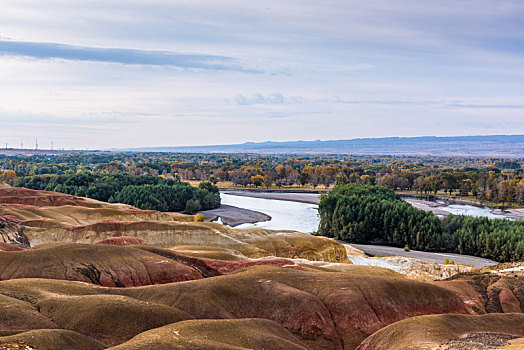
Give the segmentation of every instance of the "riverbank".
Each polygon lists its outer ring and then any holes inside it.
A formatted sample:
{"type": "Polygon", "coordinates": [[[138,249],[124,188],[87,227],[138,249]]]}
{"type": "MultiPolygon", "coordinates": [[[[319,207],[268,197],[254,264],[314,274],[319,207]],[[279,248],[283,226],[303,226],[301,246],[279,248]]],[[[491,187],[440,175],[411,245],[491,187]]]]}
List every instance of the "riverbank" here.
{"type": "Polygon", "coordinates": [[[490,205],[479,200],[475,200],[466,198],[462,198],[454,196],[449,196],[435,195],[437,196],[429,195],[424,195],[416,193],[395,192],[404,198],[412,198],[423,201],[429,202],[440,201],[438,200],[456,204],[460,204],[477,206],[486,207],[490,207],[490,205]]]}
{"type": "Polygon", "coordinates": [[[451,213],[441,209],[444,205],[439,203],[420,199],[417,198],[403,197],[403,200],[409,203],[416,208],[421,210],[434,212],[433,213],[438,216],[445,217],[451,213]]]}
{"type": "Polygon", "coordinates": [[[271,220],[271,216],[264,213],[252,210],[241,208],[235,206],[227,205],[221,205],[220,208],[204,211],[197,213],[205,216],[205,221],[214,221],[220,218],[223,223],[229,226],[233,227],[238,226],[242,224],[252,223],[263,222],[271,220]]]}
{"type": "Polygon", "coordinates": [[[419,209],[432,212],[439,217],[445,217],[451,214],[460,215],[485,216],[492,219],[524,219],[524,208],[510,208],[506,209],[492,208],[486,205],[483,205],[478,202],[471,201],[466,199],[452,199],[445,197],[435,197],[435,200],[441,201],[446,203],[441,203],[425,199],[402,196],[404,200],[419,209]],[[484,211],[483,215],[473,215],[469,213],[466,213],[468,206],[471,211],[484,211]],[[464,213],[458,208],[455,210],[449,210],[458,205],[465,207],[464,213]]]}
{"type": "Polygon", "coordinates": [[[496,215],[503,215],[508,218],[515,219],[524,220],[524,208],[512,208],[508,209],[503,209],[505,210],[499,209],[493,209],[491,212],[496,215]]]}
{"type": "MultiPolygon", "coordinates": [[[[489,207],[493,209],[498,209],[501,207],[501,203],[498,202],[484,201],[472,196],[463,197],[455,195],[451,195],[444,193],[441,191],[435,195],[425,195],[420,193],[416,191],[394,191],[402,197],[410,197],[424,200],[428,200],[428,198],[433,198],[430,200],[439,200],[458,204],[462,204],[478,206],[482,206],[489,207]]],[[[513,202],[511,203],[505,203],[504,208],[513,209],[524,209],[523,205],[513,202]]]]}

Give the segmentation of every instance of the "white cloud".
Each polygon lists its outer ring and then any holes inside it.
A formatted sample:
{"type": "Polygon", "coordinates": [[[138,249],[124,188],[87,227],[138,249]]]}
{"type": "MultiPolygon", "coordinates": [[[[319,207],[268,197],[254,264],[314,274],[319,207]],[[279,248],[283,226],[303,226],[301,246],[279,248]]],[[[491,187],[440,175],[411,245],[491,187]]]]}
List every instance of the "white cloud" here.
{"type": "Polygon", "coordinates": [[[26,134],[59,141],[66,147],[101,147],[208,144],[266,140],[321,139],[379,136],[450,135],[484,133],[524,133],[522,118],[524,76],[524,5],[521,1],[479,0],[435,2],[427,0],[373,1],[316,0],[264,1],[251,2],[198,0],[169,2],[157,0],[138,2],[119,0],[69,1],[5,0],[0,13],[0,38],[15,43],[34,43],[17,51],[4,45],[0,65],[0,139],[15,144],[26,134]]]}

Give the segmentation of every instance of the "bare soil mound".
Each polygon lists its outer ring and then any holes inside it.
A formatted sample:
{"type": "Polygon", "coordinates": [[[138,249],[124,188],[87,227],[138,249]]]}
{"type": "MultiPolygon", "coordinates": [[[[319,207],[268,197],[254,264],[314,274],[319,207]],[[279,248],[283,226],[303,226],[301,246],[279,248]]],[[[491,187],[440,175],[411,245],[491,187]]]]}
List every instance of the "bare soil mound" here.
{"type": "Polygon", "coordinates": [[[9,243],[1,242],[0,243],[0,251],[23,251],[24,249],[15,245],[9,243]]]}
{"type": "Polygon", "coordinates": [[[60,328],[54,322],[39,313],[35,305],[31,304],[28,300],[21,297],[17,298],[14,294],[8,293],[2,293],[0,296],[0,335],[7,335],[37,329],[43,329],[47,328],[51,329],[56,328],[60,328]]]}
{"type": "Polygon", "coordinates": [[[144,240],[136,237],[132,237],[124,236],[122,237],[113,237],[102,240],[95,243],[95,244],[108,245],[128,246],[129,245],[141,245],[146,244],[144,240]]]}
{"type": "Polygon", "coordinates": [[[32,278],[60,279],[86,282],[109,287],[128,287],[160,284],[198,279],[230,273],[242,268],[255,265],[274,265],[291,268],[300,268],[300,265],[286,259],[270,259],[227,261],[205,258],[186,256],[172,250],[146,246],[94,245],[74,243],[46,243],[27,250],[6,252],[0,250],[0,266],[5,266],[0,272],[0,280],[32,278]]]}
{"type": "Polygon", "coordinates": [[[0,280],[23,278],[37,278],[60,279],[88,282],[104,286],[123,287],[157,284],[196,279],[202,278],[201,274],[193,268],[181,263],[137,248],[105,245],[94,245],[67,243],[48,243],[24,251],[4,252],[0,251],[0,266],[4,267],[0,273],[0,280]]]}
{"type": "Polygon", "coordinates": [[[107,288],[85,283],[44,279],[20,279],[0,282],[0,292],[29,300],[40,308],[41,314],[50,318],[59,326],[93,337],[107,344],[120,342],[145,324],[155,326],[147,312],[148,308],[142,308],[143,312],[136,311],[132,303],[140,301],[172,308],[178,311],[173,317],[188,315],[196,319],[230,319],[261,318],[273,321],[286,329],[310,349],[354,349],[364,338],[391,323],[413,316],[435,313],[467,313],[468,309],[453,293],[445,289],[426,283],[377,275],[354,274],[350,272],[329,272],[306,268],[284,268],[276,266],[251,266],[231,274],[184,282],[131,288],[107,288]],[[112,305],[105,298],[120,295],[128,298],[111,300],[116,305],[105,310],[104,304],[112,305]],[[126,322],[139,325],[129,330],[126,322]],[[116,317],[119,313],[129,315],[125,319],[116,317]],[[97,327],[108,328],[113,331],[104,331],[97,327]]]}
{"type": "Polygon", "coordinates": [[[261,229],[235,229],[216,223],[197,223],[192,216],[135,209],[125,205],[111,204],[60,194],[5,187],[0,189],[0,341],[14,349],[26,347],[37,349],[100,349],[104,346],[126,349],[354,349],[362,343],[361,349],[379,349],[389,342],[401,349],[409,341],[421,345],[433,344],[460,347],[466,342],[477,342],[482,345],[501,344],[509,337],[524,336],[522,313],[524,301],[524,267],[513,264],[458,275],[447,280],[429,283],[406,279],[391,270],[349,264],[345,247],[331,239],[290,231],[276,231],[261,229]],[[496,313],[483,316],[470,315],[496,313]]]}
{"type": "Polygon", "coordinates": [[[502,345],[510,339],[524,336],[524,314],[491,314],[477,316],[469,315],[429,315],[410,318],[390,325],[373,334],[362,342],[357,350],[377,350],[386,349],[391,350],[400,349],[404,350],[413,349],[435,349],[440,347],[444,349],[485,349],[494,348],[502,345]]]}
{"type": "Polygon", "coordinates": [[[220,260],[233,261],[243,260],[244,256],[239,252],[232,249],[222,248],[220,247],[206,246],[182,245],[180,246],[176,246],[170,247],[170,249],[179,253],[183,254],[187,256],[202,257],[220,260]]]}
{"type": "Polygon", "coordinates": [[[194,320],[181,322],[156,329],[140,334],[131,340],[118,346],[109,349],[114,350],[147,350],[151,349],[164,350],[211,349],[221,350],[260,349],[287,350],[307,350],[308,348],[288,331],[272,321],[260,319],[240,319],[238,320],[194,320]]]}
{"type": "Polygon", "coordinates": [[[39,301],[37,305],[41,313],[54,321],[60,328],[75,331],[90,337],[108,346],[119,344],[144,331],[191,318],[188,314],[178,309],[164,305],[146,302],[123,296],[107,295],[58,296],[54,295],[39,301]]]}
{"type": "Polygon", "coordinates": [[[141,246],[136,248],[138,248],[158,255],[167,258],[172,259],[178,262],[182,263],[195,269],[204,277],[211,277],[230,273],[245,267],[260,265],[272,265],[290,268],[301,268],[302,266],[296,263],[291,260],[279,258],[273,258],[250,260],[223,260],[189,256],[184,255],[170,249],[166,249],[148,246],[141,246]]]}
{"type": "Polygon", "coordinates": [[[106,348],[103,345],[90,338],[74,332],[66,330],[62,330],[40,329],[9,336],[0,337],[0,349],[5,350],[102,350],[106,348]]]}
{"type": "Polygon", "coordinates": [[[0,203],[5,204],[12,204],[12,203],[36,206],[56,206],[69,205],[93,207],[99,207],[99,202],[55,192],[42,191],[13,187],[4,187],[0,189],[0,203]]]}
{"type": "Polygon", "coordinates": [[[408,317],[432,313],[468,313],[467,309],[453,293],[430,284],[409,280],[382,276],[354,275],[349,272],[329,272],[300,269],[288,269],[271,266],[254,266],[233,274],[176,284],[128,289],[122,289],[120,293],[142,300],[148,300],[176,307],[197,318],[264,318],[273,320],[308,342],[314,348],[355,348],[363,339],[386,325],[408,317]]]}
{"type": "Polygon", "coordinates": [[[65,242],[92,243],[118,237],[117,242],[128,244],[120,237],[131,237],[142,240],[147,244],[166,247],[179,246],[211,246],[223,249],[232,249],[250,258],[273,256],[335,262],[349,262],[344,247],[340,244],[324,237],[318,237],[292,231],[275,231],[260,229],[241,230],[231,228],[221,224],[195,222],[193,216],[176,213],[163,213],[155,211],[141,210],[125,205],[104,203],[90,199],[71,196],[58,193],[7,187],[0,189],[0,215],[16,219],[18,225],[22,230],[26,241],[22,242],[16,236],[14,228],[9,230],[9,239],[3,239],[7,243],[19,242],[18,246],[27,247],[49,242],[65,242]]]}
{"type": "Polygon", "coordinates": [[[0,215],[0,241],[2,245],[0,249],[6,251],[10,251],[17,250],[16,246],[21,249],[29,247],[29,241],[25,234],[24,229],[24,225],[16,217],[5,215],[0,215]]]}
{"type": "MultiPolygon", "coordinates": [[[[524,312],[524,273],[517,271],[512,271],[511,267],[506,268],[510,271],[506,271],[498,269],[482,272],[474,272],[466,274],[460,274],[444,281],[434,282],[435,284],[448,289],[455,293],[475,312],[480,314],[487,313],[516,313],[524,312]]],[[[504,265],[509,266],[509,264],[504,265]]]]}

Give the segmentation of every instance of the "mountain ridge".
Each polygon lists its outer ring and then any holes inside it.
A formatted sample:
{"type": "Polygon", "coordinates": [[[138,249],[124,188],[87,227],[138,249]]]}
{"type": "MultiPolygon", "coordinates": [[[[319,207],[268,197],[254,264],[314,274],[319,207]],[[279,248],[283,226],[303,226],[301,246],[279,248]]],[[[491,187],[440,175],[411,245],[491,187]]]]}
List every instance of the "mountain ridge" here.
{"type": "Polygon", "coordinates": [[[253,153],[276,154],[336,154],[369,155],[402,155],[425,156],[464,156],[518,158],[524,156],[524,135],[476,135],[474,136],[428,136],[406,137],[359,138],[338,140],[292,141],[278,141],[248,142],[237,144],[193,146],[149,147],[119,149],[119,151],[142,152],[210,153],[253,153]]]}

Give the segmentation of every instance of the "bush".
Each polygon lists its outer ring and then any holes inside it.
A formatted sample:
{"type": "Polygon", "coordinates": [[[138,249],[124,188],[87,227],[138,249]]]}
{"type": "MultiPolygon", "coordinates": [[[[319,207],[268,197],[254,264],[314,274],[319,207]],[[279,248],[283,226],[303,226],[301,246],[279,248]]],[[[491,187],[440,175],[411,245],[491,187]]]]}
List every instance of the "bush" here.
{"type": "Polygon", "coordinates": [[[409,246],[406,245],[404,248],[405,253],[406,252],[409,252],[410,250],[409,246]]]}
{"type": "Polygon", "coordinates": [[[189,199],[186,203],[185,209],[184,212],[189,214],[193,214],[197,212],[202,209],[201,208],[200,201],[197,199],[189,199]]]}
{"type": "Polygon", "coordinates": [[[205,216],[201,214],[197,214],[196,216],[195,214],[195,222],[204,222],[205,220],[205,216]]]}

